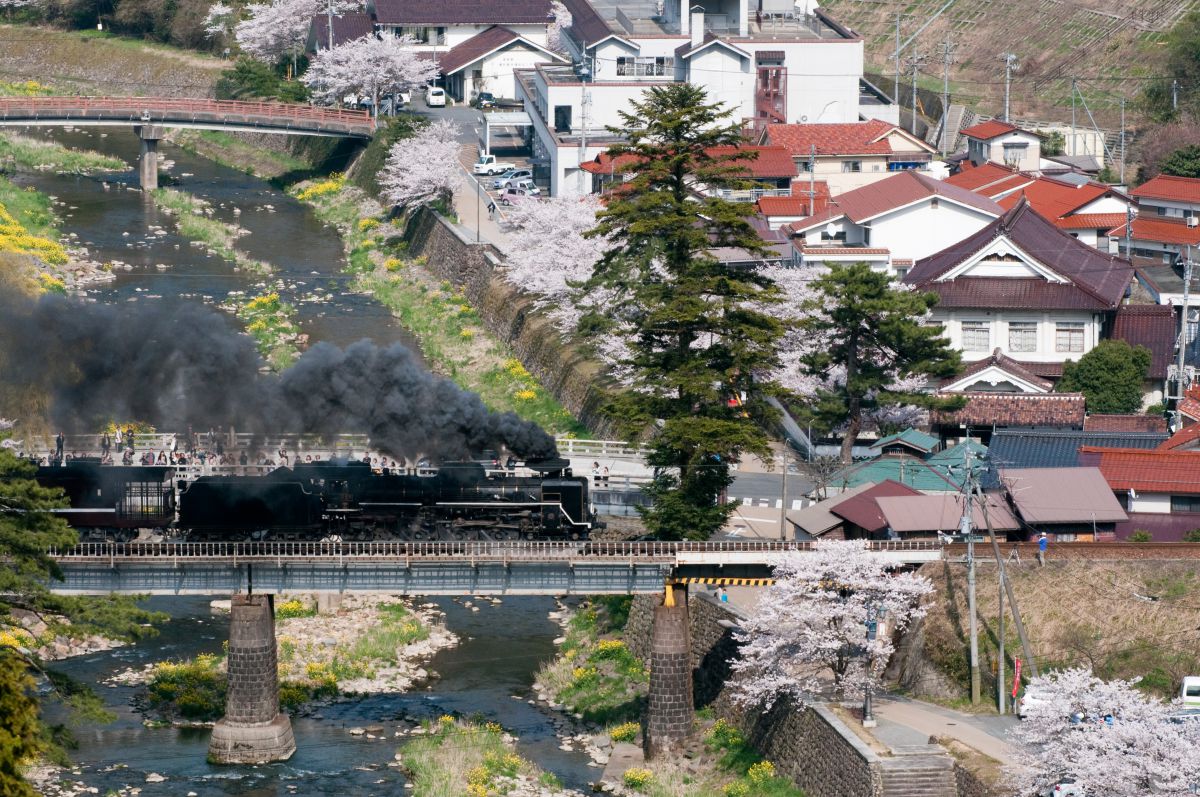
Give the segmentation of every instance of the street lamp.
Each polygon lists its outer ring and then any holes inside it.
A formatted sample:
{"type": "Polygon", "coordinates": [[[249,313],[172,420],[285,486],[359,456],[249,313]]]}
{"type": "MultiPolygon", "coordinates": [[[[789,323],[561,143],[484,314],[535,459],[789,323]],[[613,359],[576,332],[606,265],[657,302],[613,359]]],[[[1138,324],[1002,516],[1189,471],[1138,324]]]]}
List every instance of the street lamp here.
{"type": "Polygon", "coordinates": [[[877,725],[873,712],[873,658],[870,653],[870,643],[876,639],[879,619],[883,613],[872,605],[868,610],[866,625],[866,636],[867,644],[864,649],[866,659],[867,677],[864,691],[863,718],[862,722],[863,726],[869,728],[877,725]]]}

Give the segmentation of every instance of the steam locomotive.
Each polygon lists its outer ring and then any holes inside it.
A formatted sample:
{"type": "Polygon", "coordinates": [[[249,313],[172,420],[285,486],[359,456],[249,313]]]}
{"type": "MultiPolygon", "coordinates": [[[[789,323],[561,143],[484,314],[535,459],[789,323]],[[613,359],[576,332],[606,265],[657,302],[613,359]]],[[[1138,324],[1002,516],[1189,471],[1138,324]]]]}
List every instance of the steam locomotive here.
{"type": "Polygon", "coordinates": [[[39,468],[37,479],[42,486],[63,488],[71,507],[57,511],[87,538],[122,542],[136,538],[142,529],[191,541],[304,540],[447,540],[586,539],[593,529],[601,528],[589,504],[587,478],[572,476],[566,459],[525,463],[534,476],[488,471],[478,462],[447,463],[427,475],[373,472],[368,463],[335,461],[299,465],[256,476],[203,476],[191,482],[174,482],[174,468],[105,466],[75,459],[64,466],[39,468]]]}

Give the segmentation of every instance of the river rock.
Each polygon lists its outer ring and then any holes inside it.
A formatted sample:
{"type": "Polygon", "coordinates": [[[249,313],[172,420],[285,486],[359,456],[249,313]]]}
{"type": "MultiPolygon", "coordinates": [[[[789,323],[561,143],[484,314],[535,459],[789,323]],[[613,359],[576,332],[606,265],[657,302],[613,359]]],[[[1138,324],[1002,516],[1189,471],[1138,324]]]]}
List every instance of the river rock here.
{"type": "Polygon", "coordinates": [[[361,736],[365,734],[365,729],[361,727],[354,727],[349,729],[348,733],[353,736],[361,736]]]}
{"type": "Polygon", "coordinates": [[[166,781],[168,779],[166,777],[160,774],[154,772],[150,772],[145,776],[145,781],[149,783],[158,783],[166,781]]]}

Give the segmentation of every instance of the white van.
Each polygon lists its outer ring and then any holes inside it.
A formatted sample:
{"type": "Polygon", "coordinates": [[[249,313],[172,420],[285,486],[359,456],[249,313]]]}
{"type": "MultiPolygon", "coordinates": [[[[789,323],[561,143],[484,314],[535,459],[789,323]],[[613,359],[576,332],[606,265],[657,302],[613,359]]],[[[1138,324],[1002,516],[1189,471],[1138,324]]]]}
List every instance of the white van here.
{"type": "Polygon", "coordinates": [[[1181,692],[1180,696],[1184,707],[1193,709],[1200,708],[1200,676],[1185,676],[1182,681],[1181,692]]]}
{"type": "Polygon", "coordinates": [[[431,86],[426,89],[425,96],[426,105],[430,107],[446,106],[446,96],[443,88],[431,86]]]}

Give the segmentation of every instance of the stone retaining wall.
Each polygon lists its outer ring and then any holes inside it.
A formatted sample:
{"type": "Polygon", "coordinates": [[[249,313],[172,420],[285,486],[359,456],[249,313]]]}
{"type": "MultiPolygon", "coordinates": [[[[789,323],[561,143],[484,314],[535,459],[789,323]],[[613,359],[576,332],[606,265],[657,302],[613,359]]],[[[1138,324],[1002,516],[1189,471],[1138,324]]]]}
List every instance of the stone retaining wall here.
{"type": "Polygon", "coordinates": [[[608,398],[600,365],[562,342],[560,335],[547,318],[535,308],[533,300],[506,282],[495,270],[502,259],[501,253],[490,244],[478,244],[466,237],[449,221],[429,209],[421,209],[409,223],[405,236],[412,256],[424,256],[430,272],[463,290],[490,333],[509,346],[534,377],[584,425],[598,438],[611,439],[618,435],[613,420],[600,413],[608,398]]]}

